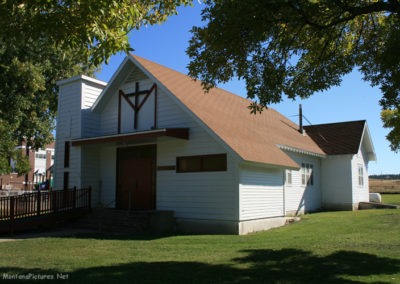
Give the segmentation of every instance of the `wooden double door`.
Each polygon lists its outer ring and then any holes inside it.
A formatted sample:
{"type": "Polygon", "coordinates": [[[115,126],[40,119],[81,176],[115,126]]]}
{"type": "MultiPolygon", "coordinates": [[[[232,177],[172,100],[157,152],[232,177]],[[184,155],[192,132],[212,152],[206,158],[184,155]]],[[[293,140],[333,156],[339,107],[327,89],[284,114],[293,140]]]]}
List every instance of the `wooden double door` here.
{"type": "Polygon", "coordinates": [[[117,180],[116,203],[116,207],[119,209],[132,210],[151,210],[155,209],[155,198],[156,154],[156,145],[144,145],[146,146],[141,146],[122,148],[117,149],[117,180]]]}

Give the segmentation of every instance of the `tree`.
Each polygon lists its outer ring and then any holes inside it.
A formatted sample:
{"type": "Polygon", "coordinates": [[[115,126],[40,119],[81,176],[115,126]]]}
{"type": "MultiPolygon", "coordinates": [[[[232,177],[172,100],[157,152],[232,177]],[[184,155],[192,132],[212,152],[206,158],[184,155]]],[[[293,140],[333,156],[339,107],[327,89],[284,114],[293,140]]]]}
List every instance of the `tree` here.
{"type": "MultiPolygon", "coordinates": [[[[399,113],[400,101],[400,0],[288,0],[284,1],[270,0],[261,1],[253,0],[243,1],[235,0],[213,2],[208,0],[202,14],[205,27],[192,27],[193,35],[187,52],[191,59],[189,66],[189,75],[201,79],[206,90],[220,83],[226,82],[235,77],[246,80],[247,97],[253,101],[250,107],[253,113],[260,111],[269,104],[280,102],[284,96],[293,99],[297,97],[306,98],[317,92],[326,90],[340,84],[343,76],[357,67],[363,75],[363,79],[373,86],[379,86],[383,94],[380,104],[383,110],[399,113]]],[[[396,151],[400,150],[400,116],[391,116],[391,124],[385,124],[388,128],[393,128],[387,137],[392,144],[391,148],[396,151]]]]}
{"type": "Polygon", "coordinates": [[[92,74],[93,70],[89,68],[89,63],[79,54],[70,49],[62,52],[45,36],[33,41],[26,33],[19,33],[13,37],[5,38],[0,35],[0,131],[1,138],[0,143],[0,174],[7,173],[11,170],[9,163],[10,159],[16,161],[17,171],[21,174],[29,171],[28,158],[20,155],[20,151],[15,150],[15,146],[25,141],[28,147],[37,149],[49,143],[54,139],[52,134],[57,107],[57,97],[56,80],[81,73],[92,74]]]}
{"type": "Polygon", "coordinates": [[[170,15],[177,14],[177,6],[190,4],[192,0],[172,0],[168,1],[158,0],[144,0],[140,1],[124,0],[119,1],[101,0],[88,0],[84,1],[70,0],[60,1],[38,0],[33,1],[25,0],[14,0],[10,1],[4,0],[0,5],[0,31],[5,36],[12,36],[16,33],[25,32],[34,40],[44,35],[48,36],[57,46],[69,49],[71,47],[82,54],[87,56],[94,65],[98,65],[117,52],[122,51],[132,51],[128,39],[128,32],[146,25],[151,25],[164,22],[170,15]],[[17,24],[14,19],[18,19],[17,24]]]}
{"type": "Polygon", "coordinates": [[[0,135],[1,139],[0,146],[0,175],[3,174],[8,173],[12,171],[11,164],[11,159],[15,161],[16,169],[13,169],[17,172],[22,173],[28,172],[30,168],[29,164],[29,160],[24,157],[20,151],[16,151],[15,146],[15,141],[13,138],[13,132],[9,130],[8,125],[0,120],[0,135]]]}
{"type": "Polygon", "coordinates": [[[51,142],[57,108],[58,90],[56,84],[58,80],[80,74],[91,75],[101,63],[119,51],[131,51],[127,37],[130,30],[139,28],[144,25],[150,25],[163,22],[170,15],[176,13],[176,8],[182,4],[187,4],[191,1],[109,1],[104,0],[80,1],[17,0],[13,1],[1,1],[0,6],[0,169],[0,174],[10,172],[10,158],[17,162],[17,170],[20,174],[29,172],[28,161],[13,148],[25,139],[28,147],[37,149],[51,142]]]}
{"type": "Polygon", "coordinates": [[[382,125],[386,128],[392,128],[392,129],[387,136],[388,141],[390,141],[390,146],[393,151],[397,151],[399,150],[400,140],[400,127],[398,126],[400,119],[400,112],[398,108],[396,109],[387,109],[382,111],[381,114],[381,118],[384,124],[382,125]]]}

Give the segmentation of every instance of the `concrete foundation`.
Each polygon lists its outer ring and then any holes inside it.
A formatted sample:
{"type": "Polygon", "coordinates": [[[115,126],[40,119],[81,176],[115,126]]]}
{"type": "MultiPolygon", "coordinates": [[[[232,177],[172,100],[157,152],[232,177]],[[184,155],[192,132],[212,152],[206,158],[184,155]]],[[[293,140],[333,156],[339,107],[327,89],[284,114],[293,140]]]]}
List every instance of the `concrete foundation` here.
{"type": "Polygon", "coordinates": [[[331,203],[324,203],[323,206],[323,211],[353,211],[358,209],[358,203],[352,204],[331,203]]]}
{"type": "Polygon", "coordinates": [[[215,220],[191,219],[183,219],[177,218],[176,221],[177,231],[181,233],[202,234],[239,234],[238,229],[237,222],[233,221],[215,220]]]}
{"type": "Polygon", "coordinates": [[[278,217],[276,218],[259,219],[255,220],[243,221],[239,223],[239,235],[243,235],[256,232],[263,231],[283,226],[287,224],[289,219],[294,219],[292,218],[282,217],[278,217]]]}
{"type": "Polygon", "coordinates": [[[398,205],[385,204],[370,202],[360,202],[359,204],[359,208],[360,210],[367,209],[396,209],[400,208],[400,206],[398,205]]]}
{"type": "Polygon", "coordinates": [[[240,221],[207,220],[189,219],[176,219],[177,228],[178,232],[184,233],[201,234],[228,234],[245,235],[251,233],[268,230],[274,228],[278,227],[283,226],[289,223],[300,220],[300,217],[278,217],[276,218],[269,218],[252,220],[240,221]]]}

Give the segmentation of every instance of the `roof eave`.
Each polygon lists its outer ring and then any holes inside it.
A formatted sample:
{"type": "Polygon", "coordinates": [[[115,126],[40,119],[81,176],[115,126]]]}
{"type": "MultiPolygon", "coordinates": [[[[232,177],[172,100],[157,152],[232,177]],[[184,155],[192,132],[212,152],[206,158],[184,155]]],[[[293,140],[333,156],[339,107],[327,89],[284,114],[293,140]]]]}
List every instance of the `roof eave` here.
{"type": "Polygon", "coordinates": [[[100,136],[75,139],[71,141],[72,146],[81,146],[114,142],[133,141],[142,139],[163,137],[164,136],[179,139],[189,140],[189,128],[162,128],[160,129],[156,129],[126,133],[109,135],[100,136]]]}
{"type": "Polygon", "coordinates": [[[363,131],[362,136],[360,140],[359,148],[360,150],[365,139],[366,145],[366,152],[368,157],[368,161],[377,161],[376,153],[374,149],[374,145],[373,144],[372,139],[367,122],[365,122],[363,131]]]}
{"type": "Polygon", "coordinates": [[[286,145],[277,144],[276,146],[282,150],[285,150],[301,154],[318,157],[321,158],[326,158],[327,156],[326,154],[322,153],[318,153],[302,149],[301,149],[294,147],[286,145]]]}
{"type": "Polygon", "coordinates": [[[60,80],[56,82],[56,85],[59,86],[65,85],[79,80],[86,81],[97,84],[102,87],[108,86],[107,85],[107,83],[98,79],[93,78],[85,75],[80,75],[76,76],[65,79],[60,80]]]}
{"type": "Polygon", "coordinates": [[[108,93],[113,92],[113,88],[115,88],[115,86],[118,77],[119,78],[124,73],[125,69],[130,69],[126,67],[129,61],[133,62],[132,61],[129,56],[126,56],[125,58],[119,66],[118,68],[109,81],[109,82],[106,87],[98,97],[95,102],[94,102],[92,107],[92,111],[97,111],[103,104],[104,100],[108,93]]]}
{"type": "Polygon", "coordinates": [[[297,163],[293,162],[297,165],[282,165],[262,162],[247,160],[242,160],[240,164],[242,165],[249,166],[265,167],[270,168],[280,169],[284,169],[299,170],[300,168],[300,167],[297,163]]]}

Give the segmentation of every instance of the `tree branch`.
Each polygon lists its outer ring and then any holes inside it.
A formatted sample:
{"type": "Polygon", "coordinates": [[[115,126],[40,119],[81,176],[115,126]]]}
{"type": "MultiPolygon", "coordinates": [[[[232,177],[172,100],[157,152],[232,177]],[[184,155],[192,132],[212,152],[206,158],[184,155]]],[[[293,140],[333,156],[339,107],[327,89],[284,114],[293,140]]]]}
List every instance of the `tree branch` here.
{"type": "Polygon", "coordinates": [[[349,7],[349,12],[355,15],[369,14],[371,13],[380,12],[384,12],[399,13],[400,11],[400,6],[398,2],[397,1],[393,1],[385,2],[380,1],[378,2],[374,2],[367,6],[351,7],[349,7]]]}
{"type": "Polygon", "coordinates": [[[330,22],[324,23],[319,23],[312,20],[312,16],[308,15],[302,8],[300,5],[296,5],[293,1],[289,1],[288,4],[292,9],[298,12],[304,22],[309,25],[320,29],[324,29],[338,25],[338,24],[347,22],[352,20],[358,16],[376,13],[381,12],[388,12],[398,14],[400,14],[400,2],[397,0],[388,0],[388,2],[380,1],[371,3],[371,4],[363,6],[349,6],[345,4],[340,0],[336,0],[337,5],[343,10],[343,13],[338,15],[337,19],[333,18],[330,22]],[[346,12],[350,15],[342,17],[346,12]]]}

